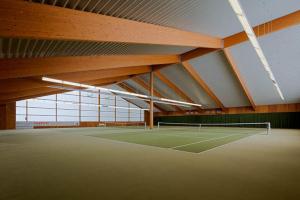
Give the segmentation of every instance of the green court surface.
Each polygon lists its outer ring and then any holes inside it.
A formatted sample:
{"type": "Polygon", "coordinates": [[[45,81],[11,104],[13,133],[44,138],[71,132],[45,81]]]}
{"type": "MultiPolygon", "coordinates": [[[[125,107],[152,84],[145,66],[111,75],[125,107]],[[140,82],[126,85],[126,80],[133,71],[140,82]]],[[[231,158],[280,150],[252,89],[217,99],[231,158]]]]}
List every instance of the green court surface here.
{"type": "Polygon", "coordinates": [[[228,127],[200,128],[202,129],[197,128],[181,127],[182,128],[174,127],[168,127],[164,128],[149,130],[134,128],[99,128],[99,134],[92,134],[91,136],[112,140],[143,145],[145,145],[171,149],[189,152],[198,153],[239,140],[243,138],[248,137],[255,134],[266,134],[266,129],[252,128],[236,128],[228,127]]]}

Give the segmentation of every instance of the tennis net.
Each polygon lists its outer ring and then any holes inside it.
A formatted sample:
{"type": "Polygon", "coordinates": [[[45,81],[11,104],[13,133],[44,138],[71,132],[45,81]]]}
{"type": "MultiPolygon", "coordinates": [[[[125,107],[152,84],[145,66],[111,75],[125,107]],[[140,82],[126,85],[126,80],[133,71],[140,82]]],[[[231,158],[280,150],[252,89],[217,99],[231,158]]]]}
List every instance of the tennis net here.
{"type": "Polygon", "coordinates": [[[186,123],[166,122],[158,122],[157,127],[160,130],[165,130],[163,129],[177,131],[194,132],[198,132],[229,133],[234,133],[255,134],[270,134],[271,132],[271,126],[270,122],[252,123],[186,123]]]}
{"type": "Polygon", "coordinates": [[[116,128],[121,129],[121,128],[130,129],[147,129],[147,127],[146,122],[99,122],[97,125],[97,127],[100,127],[110,129],[116,128]]]}

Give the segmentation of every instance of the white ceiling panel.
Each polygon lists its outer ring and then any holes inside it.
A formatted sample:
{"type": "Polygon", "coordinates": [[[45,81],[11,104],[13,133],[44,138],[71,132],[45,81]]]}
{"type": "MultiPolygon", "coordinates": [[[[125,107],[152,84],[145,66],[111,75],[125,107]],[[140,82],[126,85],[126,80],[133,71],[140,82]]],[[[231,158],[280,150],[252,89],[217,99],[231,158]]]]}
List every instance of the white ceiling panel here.
{"type": "Polygon", "coordinates": [[[196,70],[200,76],[214,93],[218,97],[225,107],[231,107],[248,106],[249,102],[242,90],[240,83],[237,80],[232,71],[231,67],[227,61],[222,51],[219,52],[208,54],[204,56],[196,58],[190,61],[190,63],[196,70]]]}

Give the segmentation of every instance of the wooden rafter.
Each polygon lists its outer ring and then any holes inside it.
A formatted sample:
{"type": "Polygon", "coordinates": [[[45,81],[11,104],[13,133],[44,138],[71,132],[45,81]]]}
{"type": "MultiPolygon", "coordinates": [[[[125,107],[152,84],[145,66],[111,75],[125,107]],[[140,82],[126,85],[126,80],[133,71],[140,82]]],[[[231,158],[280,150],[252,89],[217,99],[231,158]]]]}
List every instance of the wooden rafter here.
{"type": "Polygon", "coordinates": [[[196,49],[189,51],[185,53],[181,54],[181,60],[182,62],[187,61],[200,56],[204,55],[220,50],[220,49],[204,48],[196,48],[196,49]]]}
{"type": "Polygon", "coordinates": [[[216,37],[209,36],[202,34],[185,31],[173,28],[166,27],[145,23],[97,14],[58,7],[16,0],[0,0],[0,36],[5,37],[34,38],[39,39],[68,40],[112,42],[133,43],[148,44],[171,45],[199,47],[222,48],[222,40],[216,37]]]}
{"type": "MultiPolygon", "coordinates": [[[[37,88],[8,93],[1,94],[0,98],[0,102],[8,102],[21,100],[30,98],[35,97],[44,96],[50,93],[56,93],[66,92],[66,90],[58,89],[59,88],[40,87],[42,88],[37,88]]],[[[83,82],[87,84],[99,86],[100,85],[107,85],[116,83],[120,81],[123,81],[129,78],[129,76],[121,76],[123,77],[106,78],[83,82]]],[[[55,84],[51,84],[54,86],[59,86],[61,85],[55,84]]]]}
{"type": "MultiPolygon", "coordinates": [[[[122,83],[117,84],[118,86],[125,90],[129,92],[136,93],[136,91],[125,83],[124,82],[122,83]]],[[[155,104],[154,103],[154,107],[161,112],[166,112],[164,109],[159,106],[155,104]]],[[[144,101],[148,104],[150,104],[150,102],[148,101],[144,101]]],[[[128,101],[130,101],[129,99],[128,101]]]]}
{"type": "MultiPolygon", "coordinates": [[[[137,67],[129,67],[118,69],[99,70],[93,71],[75,72],[71,73],[57,74],[52,75],[49,77],[62,80],[78,82],[82,82],[91,80],[107,78],[112,78],[121,76],[136,75],[147,73],[151,72],[151,67],[147,66],[141,66],[137,67]]],[[[3,93],[15,92],[25,90],[36,88],[45,87],[52,84],[51,83],[42,81],[39,77],[35,78],[20,78],[8,79],[0,80],[0,94],[3,93]]]]}
{"type": "Polygon", "coordinates": [[[80,56],[58,57],[31,58],[7,59],[0,59],[0,79],[15,78],[50,75],[62,73],[80,72],[85,71],[98,70],[118,68],[127,67],[140,66],[158,64],[176,63],[179,62],[179,57],[176,55],[103,55],[101,56],[80,56]]]}
{"type": "MultiPolygon", "coordinates": [[[[254,27],[253,29],[257,37],[259,37],[278,31],[294,26],[299,25],[300,23],[300,10],[297,11],[289,14],[278,18],[259,25],[254,27]]],[[[232,46],[249,40],[249,39],[247,35],[244,31],[239,33],[238,33],[225,38],[224,39],[224,48],[232,46]]]]}
{"type": "MultiPolygon", "coordinates": [[[[297,11],[289,14],[256,26],[253,28],[255,33],[257,37],[259,37],[278,31],[294,26],[299,25],[300,23],[300,10],[297,11]]],[[[202,56],[221,49],[205,48],[197,48],[193,50],[192,50],[181,55],[181,57],[182,61],[186,61],[194,58],[202,56]]],[[[224,48],[232,46],[249,40],[246,33],[243,31],[244,32],[237,33],[227,37],[223,39],[224,43],[224,48]]]]}
{"type": "Polygon", "coordinates": [[[137,66],[135,67],[130,67],[118,68],[102,70],[97,70],[77,72],[60,74],[55,74],[48,77],[50,77],[63,80],[74,81],[84,81],[97,79],[104,78],[111,78],[120,76],[133,75],[138,75],[148,73],[151,71],[151,67],[147,66],[137,66]]]}
{"type": "MultiPolygon", "coordinates": [[[[150,99],[149,114],[149,122],[148,120],[149,128],[152,129],[153,129],[154,125],[154,103],[153,98],[150,99]]],[[[149,74],[150,75],[149,79],[150,77],[149,84],[149,93],[152,98],[154,95],[154,74],[152,70],[149,74]]]]}
{"type": "MultiPolygon", "coordinates": [[[[144,88],[145,90],[149,91],[150,89],[149,85],[146,83],[145,82],[145,81],[138,77],[133,77],[131,80],[133,81],[144,88]]],[[[155,96],[162,98],[164,98],[162,94],[155,89],[153,91],[155,96]]],[[[177,110],[182,111],[184,110],[179,107],[180,106],[173,105],[172,106],[177,110]]]]}
{"type": "Polygon", "coordinates": [[[255,111],[256,107],[256,106],[252,97],[247,87],[245,82],[240,73],[238,68],[230,51],[228,48],[225,48],[224,51],[225,57],[226,57],[233,72],[233,73],[237,79],[240,84],[243,91],[245,95],[249,101],[250,104],[255,111]]]}
{"type": "Polygon", "coordinates": [[[161,72],[157,71],[156,70],[155,74],[160,80],[170,88],[178,95],[183,99],[188,102],[192,103],[196,103],[194,102],[193,101],[190,97],[189,97],[178,87],[164,75],[161,72]]]}
{"type": "Polygon", "coordinates": [[[190,75],[199,85],[211,98],[216,104],[218,106],[222,109],[225,109],[224,105],[222,103],[209,87],[205,82],[199,75],[197,71],[186,61],[184,62],[182,62],[182,64],[185,69],[190,75]]]}

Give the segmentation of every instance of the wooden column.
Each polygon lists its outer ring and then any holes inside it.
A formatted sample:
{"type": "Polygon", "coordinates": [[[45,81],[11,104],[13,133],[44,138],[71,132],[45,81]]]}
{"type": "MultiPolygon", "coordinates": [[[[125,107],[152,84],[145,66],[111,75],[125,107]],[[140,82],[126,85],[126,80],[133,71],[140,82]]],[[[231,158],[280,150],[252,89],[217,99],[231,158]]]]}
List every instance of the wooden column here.
{"type": "Polygon", "coordinates": [[[129,107],[128,112],[128,120],[130,123],[130,116],[131,118],[130,114],[131,110],[130,109],[130,103],[128,101],[128,109],[129,107]]]}
{"type": "Polygon", "coordinates": [[[150,124],[150,112],[147,110],[145,110],[144,113],[144,122],[146,122],[146,125],[149,126],[150,124]]]}
{"type": "Polygon", "coordinates": [[[26,110],[25,117],[25,121],[28,122],[28,100],[26,100],[26,110]]]}
{"type": "Polygon", "coordinates": [[[81,121],[81,91],[79,91],[79,124],[81,121]]]}
{"type": "MultiPolygon", "coordinates": [[[[150,108],[149,112],[150,110],[149,127],[151,129],[153,129],[153,98],[151,98],[150,101],[150,108]]],[[[151,97],[153,97],[154,91],[154,74],[152,70],[150,73],[150,90],[149,92],[151,97]]]]}
{"type": "Polygon", "coordinates": [[[55,94],[55,95],[55,121],[58,122],[58,106],[57,101],[58,103],[57,94],[55,94]]]}
{"type": "Polygon", "coordinates": [[[98,96],[98,122],[102,121],[101,120],[101,106],[100,108],[101,102],[101,92],[99,89],[98,96]]]}
{"type": "Polygon", "coordinates": [[[114,111],[115,117],[114,115],[115,119],[114,121],[116,122],[117,120],[117,115],[116,117],[117,111],[117,107],[116,109],[117,103],[117,96],[115,96],[114,103],[115,108],[114,111]]]}
{"type": "Polygon", "coordinates": [[[16,102],[11,102],[13,103],[1,104],[0,105],[0,130],[13,129],[17,128],[16,127],[16,102]]]}

